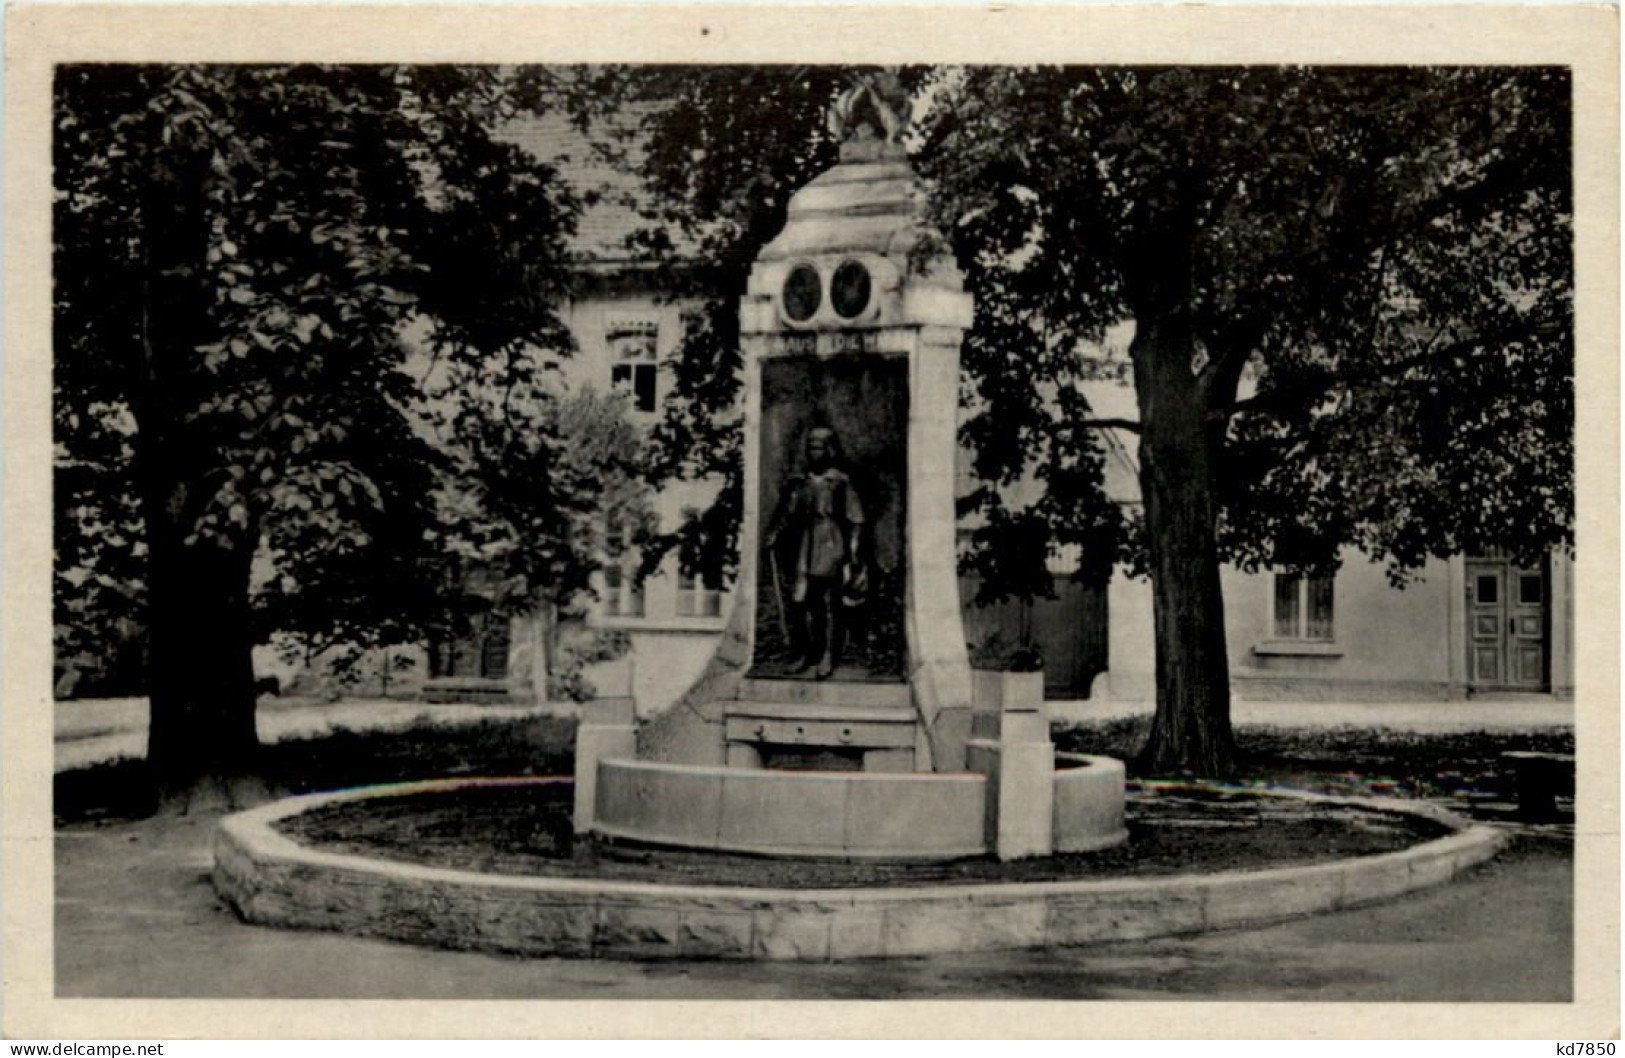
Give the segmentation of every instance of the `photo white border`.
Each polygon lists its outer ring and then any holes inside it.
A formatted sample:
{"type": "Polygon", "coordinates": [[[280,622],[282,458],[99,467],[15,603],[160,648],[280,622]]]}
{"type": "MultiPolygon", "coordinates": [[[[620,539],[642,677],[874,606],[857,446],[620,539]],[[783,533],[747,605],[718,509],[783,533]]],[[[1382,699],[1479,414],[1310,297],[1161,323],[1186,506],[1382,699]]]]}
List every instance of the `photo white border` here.
{"type": "Polygon", "coordinates": [[[9,1038],[570,1038],[589,1037],[1046,1038],[1614,1038],[1619,1034],[1619,721],[1618,10],[1610,7],[1376,6],[803,7],[239,6],[91,6],[14,5],[7,10],[5,171],[6,229],[3,494],[4,608],[0,845],[4,936],[3,1035],[9,1038]],[[357,62],[902,62],[1563,64],[1574,69],[1578,289],[1576,654],[1580,824],[1577,828],[1575,1000],[1569,1004],[1411,1004],[1000,1002],[765,1002],[57,1000],[53,994],[50,402],[50,95],[52,66],[65,61],[203,61],[357,62]]]}

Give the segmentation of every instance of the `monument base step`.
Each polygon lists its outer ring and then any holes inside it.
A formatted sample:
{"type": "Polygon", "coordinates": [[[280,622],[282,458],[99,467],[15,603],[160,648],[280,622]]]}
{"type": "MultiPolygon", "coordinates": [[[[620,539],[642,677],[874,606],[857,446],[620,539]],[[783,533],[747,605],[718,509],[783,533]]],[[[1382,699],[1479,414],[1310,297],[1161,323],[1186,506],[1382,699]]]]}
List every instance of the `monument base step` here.
{"type": "Polygon", "coordinates": [[[890,707],[837,706],[811,704],[750,702],[729,704],[725,709],[726,739],[729,744],[844,747],[854,749],[892,749],[912,751],[916,741],[916,726],[913,710],[890,707]]]}

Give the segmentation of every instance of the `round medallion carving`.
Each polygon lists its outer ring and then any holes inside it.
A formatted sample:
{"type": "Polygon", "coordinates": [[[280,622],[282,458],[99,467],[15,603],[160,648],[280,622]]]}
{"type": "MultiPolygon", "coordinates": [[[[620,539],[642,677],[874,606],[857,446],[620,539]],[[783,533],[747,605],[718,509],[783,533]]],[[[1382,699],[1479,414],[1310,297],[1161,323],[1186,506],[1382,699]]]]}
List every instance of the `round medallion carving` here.
{"type": "Polygon", "coordinates": [[[812,265],[800,264],[792,268],[783,286],[782,297],[785,314],[790,319],[797,322],[804,322],[812,318],[819,308],[822,300],[822,283],[818,272],[812,265]]]}
{"type": "Polygon", "coordinates": [[[845,319],[855,319],[867,308],[871,297],[872,282],[869,270],[862,264],[856,261],[847,261],[840,265],[833,275],[831,287],[831,300],[836,312],[845,319]]]}

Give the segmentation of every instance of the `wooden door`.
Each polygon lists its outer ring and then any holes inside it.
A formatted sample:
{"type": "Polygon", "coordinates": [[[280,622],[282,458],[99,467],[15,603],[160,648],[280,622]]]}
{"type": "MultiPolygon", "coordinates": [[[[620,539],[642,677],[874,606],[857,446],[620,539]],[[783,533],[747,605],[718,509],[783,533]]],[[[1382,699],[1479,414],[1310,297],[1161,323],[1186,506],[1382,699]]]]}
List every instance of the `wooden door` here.
{"type": "Polygon", "coordinates": [[[1508,658],[1509,682],[1512,686],[1529,689],[1543,689],[1549,682],[1547,663],[1548,611],[1546,603],[1548,585],[1545,570],[1510,567],[1508,581],[1508,658]]]}
{"type": "Polygon", "coordinates": [[[1549,589],[1544,568],[1518,567],[1499,557],[1471,558],[1466,564],[1468,681],[1476,689],[1542,690],[1547,686],[1547,601],[1549,589]]]}

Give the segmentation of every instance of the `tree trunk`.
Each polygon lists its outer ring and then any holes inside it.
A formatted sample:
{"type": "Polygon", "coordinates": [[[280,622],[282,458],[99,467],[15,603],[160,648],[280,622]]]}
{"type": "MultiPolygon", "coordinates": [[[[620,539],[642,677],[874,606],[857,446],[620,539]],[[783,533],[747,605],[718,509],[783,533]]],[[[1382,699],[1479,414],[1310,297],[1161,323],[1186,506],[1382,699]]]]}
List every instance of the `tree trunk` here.
{"type": "Polygon", "coordinates": [[[248,591],[252,552],[245,542],[223,547],[209,542],[185,543],[186,529],[165,518],[149,519],[149,564],[150,722],[147,758],[163,799],[191,804],[199,795],[210,799],[221,793],[234,806],[255,783],[258,756],[248,591]]]}
{"type": "Polygon", "coordinates": [[[1144,503],[1153,595],[1156,708],[1149,740],[1138,761],[1141,770],[1151,774],[1227,775],[1234,769],[1235,757],[1230,717],[1229,675],[1217,546],[1214,467],[1220,441],[1206,423],[1206,399],[1191,367],[1195,342],[1179,309],[1157,318],[1140,318],[1131,350],[1141,419],[1140,480],[1144,503]]]}
{"type": "Polygon", "coordinates": [[[558,615],[558,605],[555,600],[548,599],[543,602],[537,611],[541,625],[541,655],[544,701],[552,701],[551,683],[559,670],[559,643],[560,633],[558,615]]]}
{"type": "Polygon", "coordinates": [[[197,274],[208,244],[208,230],[201,204],[204,157],[191,158],[188,171],[176,171],[155,154],[153,177],[143,197],[143,363],[135,370],[130,399],[137,423],[135,450],[149,559],[147,569],[150,715],[147,760],[163,803],[186,810],[204,801],[222,801],[233,808],[264,793],[258,779],[249,587],[256,536],[249,524],[195,538],[199,516],[213,500],[223,470],[218,440],[193,422],[197,407],[212,382],[199,378],[197,345],[204,339],[212,291],[205,289],[197,274]]]}
{"type": "Polygon", "coordinates": [[[549,600],[539,599],[533,608],[531,619],[526,623],[531,641],[531,665],[530,680],[535,702],[539,704],[549,703],[552,699],[550,683],[557,666],[556,605],[549,600]]]}

